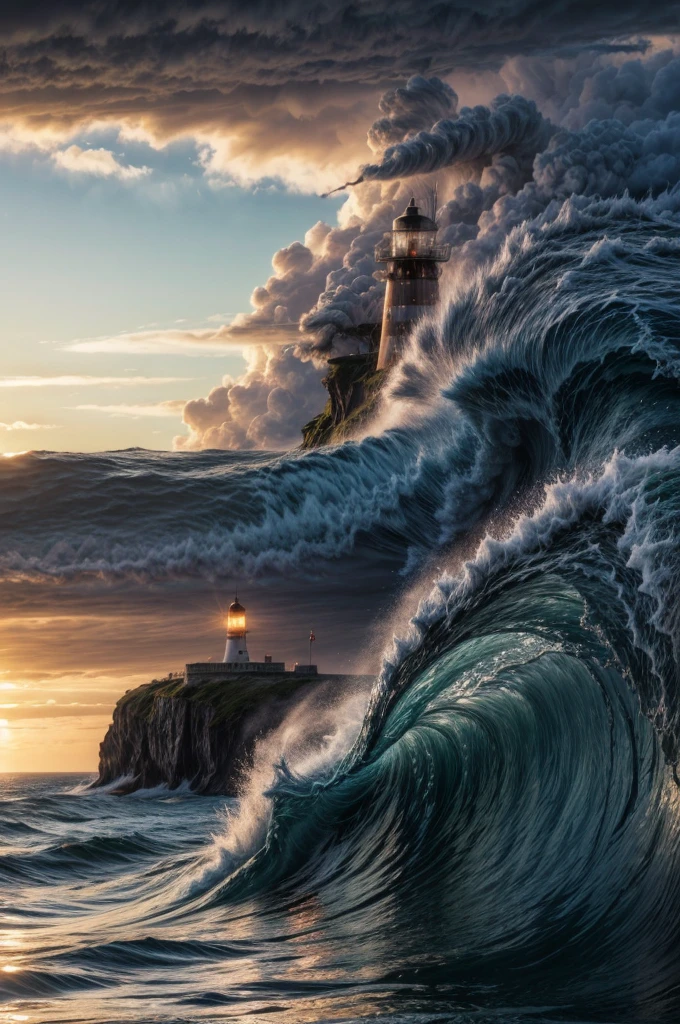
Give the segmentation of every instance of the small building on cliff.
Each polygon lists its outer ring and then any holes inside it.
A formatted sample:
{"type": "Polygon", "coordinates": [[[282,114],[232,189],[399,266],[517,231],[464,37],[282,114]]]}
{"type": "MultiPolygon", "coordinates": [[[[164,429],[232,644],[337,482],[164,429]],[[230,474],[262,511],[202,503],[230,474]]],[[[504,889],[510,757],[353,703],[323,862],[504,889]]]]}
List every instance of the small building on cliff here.
{"type": "MultiPolygon", "coordinates": [[[[317,665],[296,663],[291,672],[287,673],[285,663],[273,660],[271,655],[265,654],[263,661],[250,661],[247,643],[247,633],[246,610],[235,594],[235,599],[229,607],[226,622],[227,632],[224,658],[222,662],[189,663],[185,667],[184,679],[187,685],[206,679],[215,679],[235,674],[253,673],[251,674],[317,675],[317,665]]],[[[310,663],[311,661],[311,644],[315,639],[313,631],[310,635],[310,663]]]]}

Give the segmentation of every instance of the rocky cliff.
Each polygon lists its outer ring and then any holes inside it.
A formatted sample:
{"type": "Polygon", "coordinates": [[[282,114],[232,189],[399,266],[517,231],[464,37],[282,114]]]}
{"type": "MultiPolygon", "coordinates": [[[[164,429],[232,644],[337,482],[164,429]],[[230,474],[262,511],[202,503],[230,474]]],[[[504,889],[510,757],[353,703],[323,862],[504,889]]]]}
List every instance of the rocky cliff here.
{"type": "Polygon", "coordinates": [[[377,354],[372,354],[339,357],[328,360],[329,370],[323,382],[330,396],[323,411],[303,427],[303,448],[311,448],[339,442],[352,434],[353,430],[362,425],[374,409],[380,390],[385,378],[385,371],[375,369],[377,354]]]}
{"type": "MultiPolygon", "coordinates": [[[[197,793],[236,796],[241,777],[251,764],[256,741],[276,729],[292,709],[310,698],[332,703],[335,694],[357,687],[370,685],[369,677],[307,676],[252,674],[232,674],[224,679],[206,679],[187,688],[182,677],[157,680],[126,693],[116,705],[112,723],[100,747],[99,775],[95,787],[118,783],[113,791],[120,794],[163,784],[173,789],[186,781],[197,793]]],[[[310,718],[310,733],[314,728],[314,714],[310,718]]]]}

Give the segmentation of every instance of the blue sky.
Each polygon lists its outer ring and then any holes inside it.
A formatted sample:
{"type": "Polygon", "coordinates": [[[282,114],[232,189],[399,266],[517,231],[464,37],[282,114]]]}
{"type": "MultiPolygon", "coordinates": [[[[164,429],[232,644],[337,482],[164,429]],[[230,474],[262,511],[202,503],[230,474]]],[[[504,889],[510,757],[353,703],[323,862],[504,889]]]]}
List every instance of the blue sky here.
{"type": "Polygon", "coordinates": [[[0,421],[15,429],[0,429],[0,452],[45,448],[83,451],[132,446],[170,448],[174,434],[181,433],[181,416],[117,415],[77,406],[140,406],[206,394],[225,374],[240,375],[246,365],[239,350],[224,350],[215,355],[81,353],[63,350],[74,341],[149,329],[217,327],[250,308],[249,294],[270,275],[272,253],[304,235],[306,228],[321,218],[333,220],[341,199],[327,200],[290,191],[268,180],[253,188],[207,179],[195,146],[179,142],[159,151],[143,143],[121,144],[113,134],[91,134],[71,142],[83,149],[112,151],[121,165],[147,169],[141,177],[125,181],[62,169],[47,155],[29,152],[0,157],[1,224],[7,260],[0,287],[3,314],[0,329],[0,376],[153,378],[156,383],[3,387],[0,421]],[[22,422],[50,427],[30,430],[13,425],[22,422]]]}

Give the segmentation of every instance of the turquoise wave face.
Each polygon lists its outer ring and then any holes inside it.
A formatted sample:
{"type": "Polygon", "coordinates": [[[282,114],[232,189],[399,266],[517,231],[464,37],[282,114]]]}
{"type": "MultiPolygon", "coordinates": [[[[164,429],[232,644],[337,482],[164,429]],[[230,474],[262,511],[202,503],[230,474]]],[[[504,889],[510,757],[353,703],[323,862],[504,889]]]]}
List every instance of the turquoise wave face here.
{"type": "MultiPolygon", "coordinates": [[[[498,1008],[512,1006],[548,1007],[586,1019],[603,1015],[626,1018],[632,1008],[670,1021],[677,1008],[677,945],[680,904],[677,782],[631,682],[641,682],[634,648],[623,631],[617,643],[607,638],[612,623],[598,617],[595,606],[560,574],[533,569],[530,575],[505,570],[495,582],[485,578],[460,616],[451,609],[429,624],[420,642],[376,695],[357,745],[326,779],[296,779],[283,771],[273,791],[273,814],[266,846],[250,864],[212,892],[210,900],[225,907],[263,899],[273,914],[313,896],[320,915],[318,941],[353,957],[401,982],[454,990],[458,1000],[498,1008]]],[[[597,597],[614,600],[603,586],[597,597]]]]}

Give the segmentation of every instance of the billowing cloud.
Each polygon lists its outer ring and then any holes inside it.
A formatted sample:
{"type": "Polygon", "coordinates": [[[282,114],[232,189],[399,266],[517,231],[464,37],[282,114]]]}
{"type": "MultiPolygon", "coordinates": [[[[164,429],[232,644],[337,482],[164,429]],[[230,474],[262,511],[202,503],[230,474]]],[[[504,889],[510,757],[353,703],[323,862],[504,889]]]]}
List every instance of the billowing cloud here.
{"type": "Polygon", "coordinates": [[[76,411],[90,411],[104,413],[116,417],[130,417],[134,418],[145,417],[155,418],[162,417],[177,418],[181,413],[185,405],[185,399],[169,400],[152,404],[82,404],[75,407],[76,411]]]}
{"type": "Polygon", "coordinates": [[[144,166],[140,167],[121,164],[111,151],[103,148],[93,149],[84,149],[77,145],[73,144],[66,149],[58,150],[52,154],[53,161],[60,169],[73,173],[90,175],[96,177],[115,178],[121,181],[135,181],[151,173],[150,168],[144,166]]]}
{"type": "Polygon", "coordinates": [[[614,119],[626,125],[645,119],[659,120],[680,107],[680,96],[678,92],[678,57],[670,45],[661,46],[644,57],[626,58],[619,56],[616,60],[604,55],[583,54],[571,60],[521,57],[507,62],[501,72],[508,89],[530,96],[536,101],[543,113],[557,124],[576,130],[584,128],[589,121],[614,119]]]}
{"type": "Polygon", "coordinates": [[[191,378],[183,377],[124,377],[77,375],[35,376],[12,376],[0,377],[0,388],[49,387],[130,386],[150,385],[183,382],[191,378]]]}
{"type": "Polygon", "coordinates": [[[233,449],[267,448],[271,449],[288,448],[300,442],[300,426],[318,412],[325,400],[325,393],[320,383],[320,374],[311,362],[301,362],[290,348],[262,346],[248,352],[249,365],[246,373],[238,380],[226,377],[221,385],[213,389],[207,397],[190,401],[184,406],[183,419],[190,432],[188,437],[178,436],[175,440],[176,449],[212,448],[233,449]]]}
{"type": "Polygon", "coordinates": [[[57,429],[56,424],[51,424],[28,422],[22,420],[18,420],[10,423],[4,422],[0,422],[0,431],[6,432],[27,431],[46,430],[57,429]]]}
{"type": "MultiPolygon", "coordinates": [[[[319,176],[332,185],[335,175],[361,161],[364,134],[381,93],[390,90],[384,100],[385,139],[394,140],[414,109],[413,97],[403,97],[395,87],[413,75],[449,74],[454,70],[496,70],[514,56],[562,54],[591,45],[605,50],[630,45],[619,41],[635,34],[659,35],[677,30],[679,4],[609,3],[585,5],[579,0],[548,0],[538,8],[531,0],[481,0],[473,6],[456,0],[452,3],[370,0],[359,5],[351,0],[329,0],[313,7],[301,0],[277,6],[263,0],[245,6],[232,0],[199,0],[189,5],[178,0],[145,0],[134,5],[118,0],[103,5],[93,0],[29,0],[22,4],[4,4],[0,13],[1,102],[4,135],[14,145],[74,141],[81,130],[116,125],[127,138],[147,138],[157,145],[181,137],[191,137],[200,147],[205,171],[211,178],[242,181],[275,176],[309,189],[319,189],[319,176]]],[[[428,127],[451,111],[437,110],[428,127]]],[[[72,153],[75,164],[94,158],[72,153]]]]}
{"type": "MultiPolygon", "coordinates": [[[[642,61],[629,62],[631,71],[621,77],[646,82],[646,88],[638,88],[634,103],[630,93],[625,121],[612,116],[620,106],[620,95],[608,89],[608,100],[597,92],[601,62],[590,76],[582,75],[581,92],[588,105],[596,94],[603,120],[590,119],[578,130],[562,127],[555,131],[546,147],[534,157],[531,177],[518,188],[513,166],[493,165],[483,173],[478,183],[457,189],[442,211],[443,239],[456,244],[456,269],[463,275],[495,254],[512,229],[523,222],[539,217],[572,195],[609,197],[627,192],[639,197],[671,187],[680,180],[680,113],[672,111],[656,120],[647,116],[652,104],[659,114],[666,106],[661,97],[671,100],[680,91],[680,62],[666,54],[660,61],[657,55],[650,59],[651,71],[642,61]],[[640,64],[646,74],[637,73],[640,64]]],[[[578,107],[571,107],[565,117],[570,124],[579,123],[578,107]]]]}

